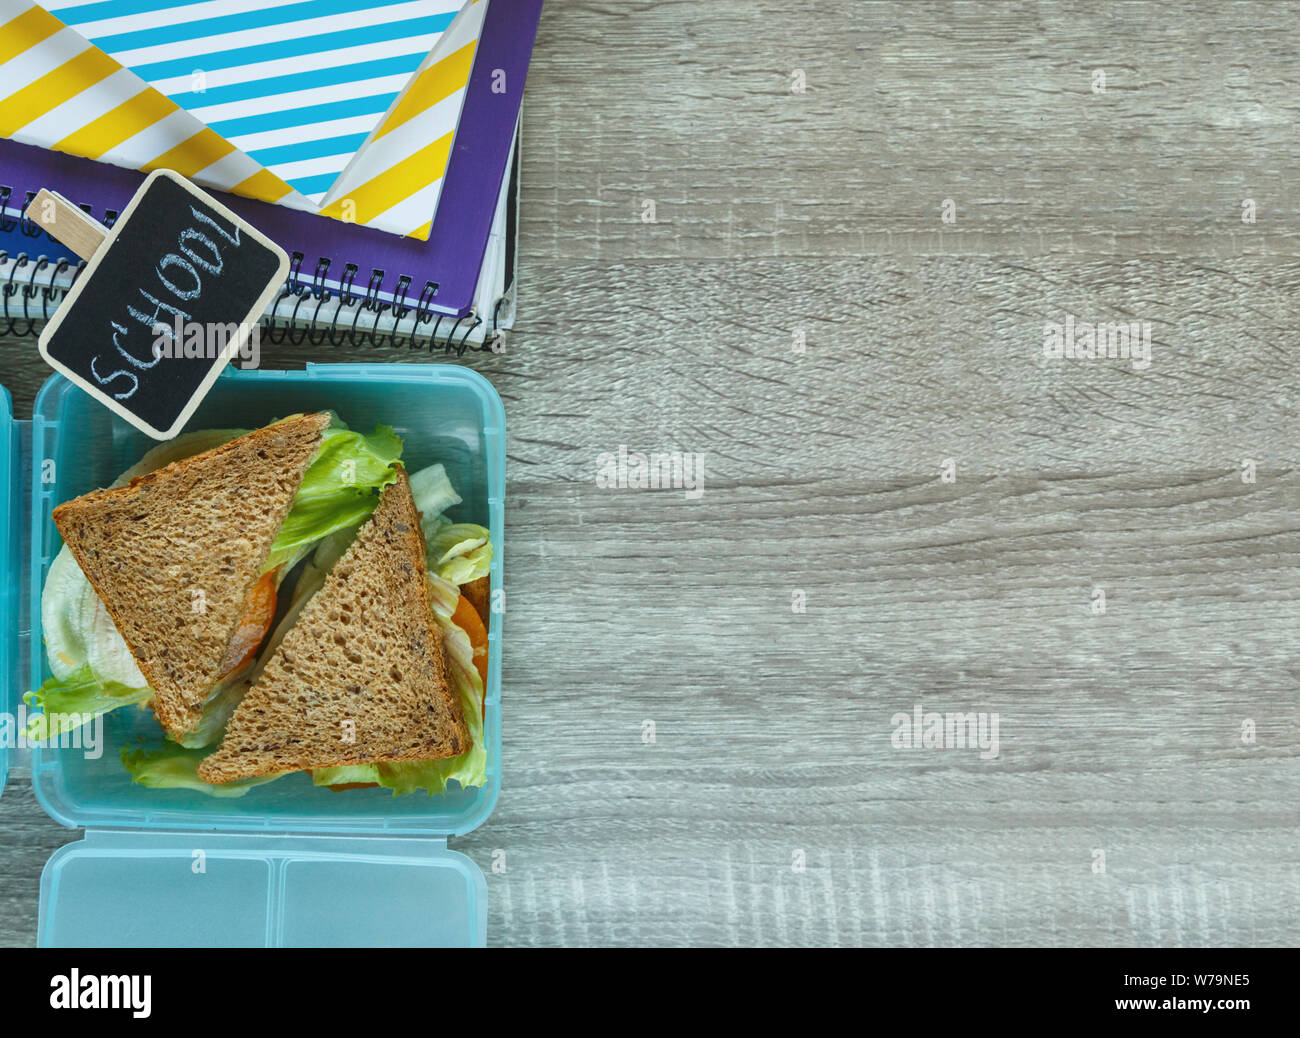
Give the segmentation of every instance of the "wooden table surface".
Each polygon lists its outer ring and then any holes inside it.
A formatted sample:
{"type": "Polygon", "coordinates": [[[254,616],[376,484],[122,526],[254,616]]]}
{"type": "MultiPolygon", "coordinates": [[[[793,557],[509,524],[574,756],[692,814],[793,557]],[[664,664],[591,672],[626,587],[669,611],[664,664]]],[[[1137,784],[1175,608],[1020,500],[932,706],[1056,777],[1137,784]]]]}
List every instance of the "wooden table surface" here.
{"type": "MultiPolygon", "coordinates": [[[[488,872],[491,944],[1288,945],[1300,939],[1300,664],[1300,422],[1295,401],[1300,227],[1296,6],[1276,5],[881,3],[794,5],[767,0],[629,5],[553,0],[545,10],[527,91],[522,193],[520,324],[504,355],[468,358],[500,388],[509,416],[503,797],[486,825],[453,843],[488,872]],[[597,456],[620,449],[703,453],[705,492],[598,488],[597,456]],[[1150,323],[1152,363],[1043,356],[1047,327],[1075,321],[1150,323]],[[894,747],[895,715],[915,710],[997,713],[1001,751],[894,747]]],[[[0,944],[33,942],[40,870],[55,848],[79,835],[45,818],[20,775],[0,799],[0,944]]],[[[44,373],[30,339],[0,341],[0,362],[22,418],[44,373]]],[[[318,353],[278,349],[263,363],[293,367],[318,353]]]]}

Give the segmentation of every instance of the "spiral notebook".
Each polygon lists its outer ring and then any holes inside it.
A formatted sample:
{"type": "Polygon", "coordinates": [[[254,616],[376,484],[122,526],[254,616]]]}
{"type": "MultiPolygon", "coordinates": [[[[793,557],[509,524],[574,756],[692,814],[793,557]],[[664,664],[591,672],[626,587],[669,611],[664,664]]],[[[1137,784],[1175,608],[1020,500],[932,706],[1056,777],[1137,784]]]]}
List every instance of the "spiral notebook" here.
{"type": "MultiPolygon", "coordinates": [[[[419,347],[438,343],[462,353],[472,344],[490,348],[496,330],[511,326],[514,307],[514,243],[517,205],[520,102],[542,0],[489,5],[476,61],[462,109],[461,122],[429,240],[425,242],[266,203],[225,195],[220,200],[284,247],[291,257],[290,275],[270,310],[264,341],[419,347]],[[502,79],[518,87],[504,94],[493,86],[502,79]]],[[[42,186],[57,190],[102,222],[110,225],[144,179],[140,173],[0,138],[0,334],[36,334],[83,266],[72,253],[22,216],[28,202],[42,186]]]]}

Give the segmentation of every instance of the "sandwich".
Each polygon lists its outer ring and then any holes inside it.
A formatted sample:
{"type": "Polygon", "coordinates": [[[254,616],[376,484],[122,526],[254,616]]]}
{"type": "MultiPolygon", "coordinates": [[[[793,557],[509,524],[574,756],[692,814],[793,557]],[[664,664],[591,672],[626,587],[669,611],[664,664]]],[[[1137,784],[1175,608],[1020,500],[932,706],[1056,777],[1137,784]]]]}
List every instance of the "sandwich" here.
{"type": "Polygon", "coordinates": [[[247,669],[275,612],[276,580],[284,565],[266,569],[271,550],[330,422],[328,415],[310,414],[288,419],[130,480],[124,485],[90,493],[54,508],[53,519],[69,552],[99,598],[153,694],[151,702],[162,727],[175,738],[195,731],[211,692],[247,669]]]}
{"type": "Polygon", "coordinates": [[[232,716],[220,746],[197,766],[197,776],[205,782],[220,783],[297,771],[448,758],[460,755],[471,743],[459,700],[453,690],[440,627],[435,621],[419,514],[404,470],[399,468],[397,479],[385,488],[374,513],[301,611],[232,716]]]}
{"type": "Polygon", "coordinates": [[[482,732],[487,655],[486,613],[476,610],[460,586],[484,587],[491,559],[491,538],[481,525],[453,522],[443,513],[461,502],[440,464],[409,475],[399,465],[402,441],[386,426],[362,436],[330,414],[295,415],[257,431],[215,430],[189,434],[153,450],[112,486],[58,506],[53,516],[65,543],[50,568],[41,600],[50,679],[25,698],[36,709],[25,734],[34,741],[131,704],[153,707],[159,735],[141,748],[121,747],[121,760],[134,781],[150,787],[193,789],[215,796],[237,796],[292,771],[309,771],[314,783],[338,789],[377,784],[398,793],[444,790],[448,781],[482,785],[486,761],[482,732]],[[252,754],[247,718],[282,702],[305,646],[335,667],[321,672],[320,703],[298,697],[299,713],[279,715],[281,740],[273,751],[252,754]],[[368,575],[366,628],[361,641],[348,642],[345,571],[368,575]],[[325,746],[310,733],[326,717],[354,722],[356,741],[325,746]],[[404,631],[400,645],[387,631],[404,631]]]}

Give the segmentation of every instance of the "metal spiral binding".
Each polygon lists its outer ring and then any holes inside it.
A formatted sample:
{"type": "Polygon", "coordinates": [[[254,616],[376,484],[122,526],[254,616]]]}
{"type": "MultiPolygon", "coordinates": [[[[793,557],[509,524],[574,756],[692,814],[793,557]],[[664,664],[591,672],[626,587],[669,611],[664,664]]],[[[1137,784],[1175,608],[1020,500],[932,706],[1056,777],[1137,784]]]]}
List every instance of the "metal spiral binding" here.
{"type": "MultiPolygon", "coordinates": [[[[408,302],[413,282],[407,274],[398,276],[392,303],[378,297],[385,283],[385,270],[373,269],[363,290],[357,287],[358,266],[346,262],[336,291],[325,283],[333,261],[327,257],[320,258],[310,276],[304,274],[304,253],[294,252],[291,257],[289,274],[274,305],[264,335],[272,344],[300,344],[385,348],[435,351],[441,343],[444,353],[462,356],[470,349],[468,335],[483,322],[474,311],[454,320],[430,307],[439,287],[433,282],[426,282],[414,304],[408,302]],[[391,314],[395,326],[390,330],[380,330],[379,323],[385,314],[391,314]],[[281,313],[288,305],[293,307],[287,318],[281,313]],[[411,324],[402,332],[401,326],[409,317],[411,324]],[[422,329],[432,323],[434,327],[425,333],[422,329]],[[331,314],[322,318],[322,310],[331,314]]],[[[490,348],[485,344],[474,348],[477,353],[490,348]]]]}
{"type": "MultiPolygon", "coordinates": [[[[444,354],[462,357],[470,348],[469,335],[484,322],[474,311],[457,319],[431,309],[439,285],[427,281],[415,301],[408,303],[413,281],[407,274],[398,276],[392,303],[379,298],[386,277],[382,269],[373,269],[363,290],[356,287],[358,265],[346,262],[337,291],[325,283],[333,260],[320,257],[310,277],[303,274],[305,254],[295,251],[291,256],[290,271],[275,302],[271,316],[263,319],[263,340],[276,344],[321,346],[326,345],[435,351],[441,343],[444,354]],[[379,322],[387,312],[395,321],[392,330],[379,330],[379,322]],[[405,332],[399,329],[409,317],[411,322],[405,332]],[[280,312],[291,305],[287,318],[280,312]],[[332,315],[322,319],[323,310],[332,315]]],[[[23,252],[12,257],[12,266],[0,289],[0,336],[34,336],[64,298],[87,264],[78,260],[68,287],[55,287],[54,281],[74,267],[71,261],[23,252]]],[[[27,217],[14,218],[6,215],[13,188],[0,184],[0,230],[11,232],[19,223],[22,235],[35,239],[47,233],[27,217]]],[[[120,214],[108,209],[103,222],[110,228],[120,214]]],[[[11,260],[9,252],[0,249],[0,268],[11,260]]],[[[491,351],[489,341],[474,347],[475,352],[491,351]]],[[[28,191],[23,206],[24,214],[35,193],[28,191]]],[[[80,206],[90,215],[90,206],[80,206]]]]}

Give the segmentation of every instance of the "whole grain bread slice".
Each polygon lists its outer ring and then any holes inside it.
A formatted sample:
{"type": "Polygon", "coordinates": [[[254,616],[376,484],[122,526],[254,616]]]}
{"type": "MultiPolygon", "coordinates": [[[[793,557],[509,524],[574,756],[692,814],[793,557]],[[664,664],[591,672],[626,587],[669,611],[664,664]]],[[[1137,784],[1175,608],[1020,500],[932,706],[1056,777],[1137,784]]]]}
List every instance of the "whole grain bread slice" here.
{"type": "Polygon", "coordinates": [[[203,702],[221,675],[229,646],[276,537],[331,419],[327,414],[308,414],[287,419],[138,477],[123,486],[92,492],[56,507],[52,517],[74,557],[105,606],[154,693],[154,709],[163,727],[176,736],[193,729],[200,719],[203,702]]]}
{"type": "Polygon", "coordinates": [[[206,782],[219,783],[281,772],[348,765],[434,759],[458,755],[472,745],[459,701],[451,683],[440,629],[433,615],[420,519],[404,469],[398,468],[398,479],[384,490],[375,512],[307,605],[235,712],[219,748],[200,763],[197,774],[206,782]]]}

